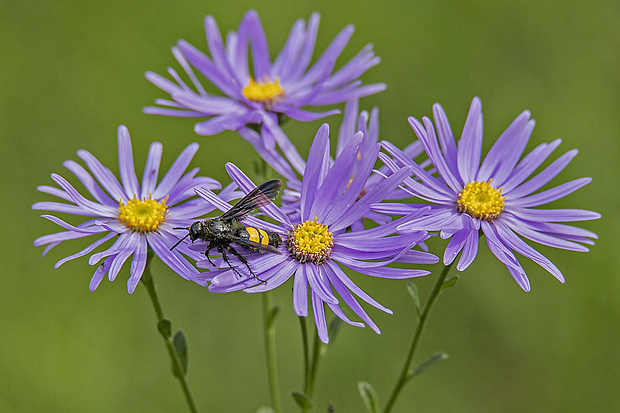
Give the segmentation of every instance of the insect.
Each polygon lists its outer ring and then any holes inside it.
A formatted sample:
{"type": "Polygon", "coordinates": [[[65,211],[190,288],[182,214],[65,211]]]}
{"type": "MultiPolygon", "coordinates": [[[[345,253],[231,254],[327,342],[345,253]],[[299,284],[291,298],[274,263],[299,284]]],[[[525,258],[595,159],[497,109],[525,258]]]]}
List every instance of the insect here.
{"type": "Polygon", "coordinates": [[[230,209],[218,217],[194,222],[188,227],[182,227],[173,229],[184,229],[189,232],[170,249],[172,250],[188,237],[193,241],[200,239],[208,243],[207,249],[204,253],[210,263],[215,266],[208,255],[211,249],[216,248],[226,263],[237,275],[241,276],[237,269],[230,264],[228,253],[233,255],[246,266],[252,276],[262,282],[264,281],[257,277],[251,269],[245,256],[234,248],[233,243],[250,251],[282,253],[276,248],[282,244],[282,239],[278,233],[244,225],[240,221],[249,213],[258,207],[266,205],[274,200],[282,186],[282,181],[275,179],[263,183],[251,191],[230,209]]]}

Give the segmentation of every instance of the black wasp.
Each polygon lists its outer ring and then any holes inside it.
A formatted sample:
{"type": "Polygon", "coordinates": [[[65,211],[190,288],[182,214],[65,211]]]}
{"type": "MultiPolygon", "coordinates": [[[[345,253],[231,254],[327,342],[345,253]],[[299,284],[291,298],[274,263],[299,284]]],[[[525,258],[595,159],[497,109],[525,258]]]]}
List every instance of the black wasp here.
{"type": "Polygon", "coordinates": [[[211,264],[215,266],[209,256],[209,251],[214,248],[221,254],[223,259],[234,272],[241,276],[236,268],[232,266],[227,255],[229,253],[235,256],[246,266],[253,277],[261,281],[253,272],[249,266],[246,258],[231,245],[235,244],[251,251],[281,253],[277,248],[283,243],[280,235],[274,232],[243,225],[240,221],[249,213],[257,208],[268,204],[274,200],[282,186],[282,182],[277,179],[264,182],[249,193],[230,209],[219,217],[211,218],[201,221],[196,221],[189,227],[173,228],[177,229],[184,229],[189,232],[170,249],[173,249],[188,237],[193,241],[200,239],[208,243],[207,249],[204,253],[211,264]]]}

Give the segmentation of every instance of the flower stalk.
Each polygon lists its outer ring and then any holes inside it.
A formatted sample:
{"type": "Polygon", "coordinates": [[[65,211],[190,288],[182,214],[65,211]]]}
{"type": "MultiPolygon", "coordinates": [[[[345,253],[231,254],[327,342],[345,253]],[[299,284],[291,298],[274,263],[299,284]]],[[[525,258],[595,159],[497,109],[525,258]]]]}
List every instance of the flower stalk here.
{"type": "Polygon", "coordinates": [[[418,322],[402,369],[399,377],[390,395],[382,413],[389,413],[392,409],[396,400],[405,384],[411,378],[410,371],[410,366],[416,351],[422,333],[432,307],[441,290],[447,275],[452,265],[452,264],[445,266],[436,280],[420,314],[418,322]]]}
{"type": "Polygon", "coordinates": [[[150,266],[151,261],[154,254],[149,250],[146,267],[141,280],[143,284],[146,288],[156,313],[158,320],[158,328],[164,339],[173,367],[173,373],[180,383],[189,408],[190,412],[194,413],[198,412],[196,405],[191,392],[187,378],[187,368],[182,361],[177,349],[175,347],[176,338],[180,332],[175,337],[174,343],[171,332],[171,324],[169,320],[165,318],[163,312],[156,290],[153,278],[151,273],[150,266]]]}
{"type": "Polygon", "coordinates": [[[278,311],[278,307],[272,305],[271,292],[269,291],[262,294],[263,300],[264,324],[264,337],[269,387],[272,406],[274,413],[281,413],[281,408],[278,374],[277,369],[275,338],[275,326],[274,322],[278,311]]]}

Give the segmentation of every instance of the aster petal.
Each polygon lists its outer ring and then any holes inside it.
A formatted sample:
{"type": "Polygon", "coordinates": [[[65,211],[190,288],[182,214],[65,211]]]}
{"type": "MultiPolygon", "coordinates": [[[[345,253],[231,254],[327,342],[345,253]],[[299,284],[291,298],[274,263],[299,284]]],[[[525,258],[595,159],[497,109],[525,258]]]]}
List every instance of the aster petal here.
{"type": "Polygon", "coordinates": [[[410,125],[414,131],[419,140],[422,144],[429,158],[443,179],[454,192],[459,192],[462,188],[462,184],[458,175],[455,176],[449,168],[441,152],[432,122],[426,117],[423,118],[424,125],[417,121],[417,119],[410,117],[408,120],[410,125]]]}
{"type": "Polygon", "coordinates": [[[152,195],[154,199],[163,199],[175,187],[192,160],[199,147],[198,143],[193,143],[186,147],[183,151],[177,158],[164,177],[159,183],[152,195]]]}
{"type": "Polygon", "coordinates": [[[97,268],[91,279],[89,286],[89,291],[94,292],[99,285],[105,275],[109,269],[111,264],[115,257],[113,256],[108,258],[100,265],[97,268]]]}
{"type": "MultiPolygon", "coordinates": [[[[232,71],[225,54],[223,43],[219,29],[215,21],[211,15],[206,16],[204,23],[207,41],[213,62],[221,73],[231,73],[232,71]]],[[[236,84],[236,78],[229,76],[227,80],[231,86],[240,89],[242,85],[236,84]]]]}
{"type": "Polygon", "coordinates": [[[511,173],[509,178],[502,186],[504,190],[504,193],[509,193],[514,188],[519,185],[538,168],[559,145],[561,143],[561,139],[557,139],[548,144],[544,143],[538,146],[523,158],[511,173]]]}
{"type": "Polygon", "coordinates": [[[253,293],[258,292],[264,292],[275,288],[281,285],[289,279],[292,275],[296,273],[297,269],[300,264],[296,261],[286,258],[286,256],[280,256],[270,253],[268,259],[273,262],[278,262],[278,265],[276,265],[269,270],[259,273],[266,278],[266,284],[260,284],[244,291],[253,293]]]}
{"type": "MultiPolygon", "coordinates": [[[[70,160],[64,162],[63,165],[73,173],[80,181],[92,196],[99,202],[106,205],[115,207],[118,205],[117,201],[112,200],[100,187],[90,174],[79,164],[70,160]]],[[[57,196],[58,196],[66,200],[71,200],[71,198],[58,192],[50,193],[57,196]]],[[[45,193],[45,190],[38,189],[45,193]]]]}
{"type": "Polygon", "coordinates": [[[530,111],[523,111],[500,136],[489,151],[484,160],[477,175],[477,179],[481,181],[487,181],[492,178],[494,184],[498,187],[502,186],[503,184],[510,175],[522,154],[529,139],[535,124],[534,120],[529,120],[530,116],[530,111]]]}
{"type": "Polygon", "coordinates": [[[153,142],[150,147],[142,180],[142,190],[141,197],[144,201],[151,193],[155,191],[163,148],[162,144],[158,142],[153,142]]]}
{"type": "Polygon", "coordinates": [[[52,174],[51,177],[71,198],[75,204],[84,209],[85,209],[95,215],[109,217],[114,217],[117,211],[111,208],[111,207],[93,202],[85,198],[67,181],[61,176],[56,174],[52,174]]]}
{"type": "Polygon", "coordinates": [[[362,50],[329,78],[323,85],[324,88],[329,89],[337,88],[357,79],[369,69],[380,63],[380,58],[375,56],[374,57],[373,44],[367,44],[362,50]]]}
{"type": "Polygon", "coordinates": [[[169,244],[165,242],[162,236],[156,233],[147,233],[147,239],[148,243],[160,260],[170,267],[174,271],[182,277],[186,279],[191,279],[197,275],[198,271],[185,260],[181,256],[176,250],[170,251],[170,247],[174,244],[169,244]]]}
{"type": "Polygon", "coordinates": [[[194,130],[196,134],[206,136],[212,136],[228,130],[235,131],[249,122],[252,115],[252,113],[248,111],[244,113],[237,113],[215,116],[205,121],[201,122],[195,124],[194,130]]]}
{"type": "MultiPolygon", "coordinates": [[[[381,145],[394,159],[400,163],[400,167],[405,166],[411,167],[415,176],[420,179],[420,183],[413,180],[406,180],[406,185],[410,187],[419,198],[433,202],[440,202],[449,199],[456,199],[455,194],[447,188],[438,180],[432,176],[420,166],[407,157],[404,153],[390,142],[382,140],[381,145]]],[[[379,154],[381,161],[393,171],[398,167],[392,164],[388,158],[379,154]]]]}
{"type": "MultiPolygon", "coordinates": [[[[228,173],[238,186],[246,195],[257,187],[237,166],[230,162],[225,165],[225,167],[228,173]]],[[[276,221],[290,224],[289,218],[272,202],[260,207],[261,211],[265,212],[270,217],[276,220],[276,221]]]]}
{"type": "Polygon", "coordinates": [[[184,40],[180,40],[177,44],[179,49],[191,64],[222,92],[229,96],[241,97],[241,92],[226,74],[221,72],[211,60],[206,55],[184,40]]]}
{"type": "Polygon", "coordinates": [[[147,242],[146,237],[142,236],[138,240],[134,252],[134,256],[132,260],[130,271],[130,276],[127,283],[127,287],[130,294],[134,292],[138,284],[145,269],[147,260],[147,242]]]}
{"type": "Polygon", "coordinates": [[[444,252],[443,258],[443,262],[446,266],[451,264],[456,258],[463,248],[469,236],[472,231],[468,228],[464,228],[454,233],[448,244],[444,252]]]}
{"type": "Polygon", "coordinates": [[[275,150],[269,150],[264,147],[261,140],[261,136],[255,131],[245,127],[244,127],[237,130],[240,136],[250,143],[265,162],[271,166],[278,174],[289,180],[294,180],[298,178],[288,162],[275,150]]]}
{"type": "Polygon", "coordinates": [[[502,242],[497,233],[493,224],[483,221],[482,223],[482,227],[486,237],[488,246],[491,251],[506,267],[519,286],[526,292],[530,290],[530,284],[525,272],[516,258],[509,248],[502,242]]]}
{"type": "Polygon", "coordinates": [[[526,182],[518,186],[509,192],[506,192],[507,200],[517,199],[530,194],[539,189],[563,170],[573,158],[577,155],[578,151],[576,150],[571,150],[563,155],[538,174],[526,182]]]}
{"type": "Polygon", "coordinates": [[[350,138],[354,135],[356,131],[361,131],[361,129],[356,127],[356,122],[358,117],[359,105],[358,99],[354,99],[347,102],[344,113],[343,119],[339,130],[336,154],[338,157],[340,154],[348,144],[350,138]]]}
{"type": "Polygon", "coordinates": [[[306,277],[311,289],[312,293],[317,295],[322,301],[327,302],[333,304],[338,304],[338,300],[333,294],[330,290],[330,285],[328,282],[326,286],[322,281],[321,276],[322,266],[318,266],[312,263],[306,263],[302,265],[306,267],[306,277]]]}
{"type": "Polygon", "coordinates": [[[49,250],[54,247],[60,242],[68,240],[77,239],[87,237],[94,234],[89,233],[85,233],[70,231],[64,231],[58,233],[50,234],[37,238],[34,242],[34,246],[40,246],[50,244],[52,244],[44,251],[43,256],[46,255],[49,250]]]}
{"type": "Polygon", "coordinates": [[[308,315],[308,283],[306,275],[306,265],[299,265],[295,274],[293,285],[293,305],[296,316],[305,317],[308,315]]]}
{"type": "Polygon", "coordinates": [[[329,341],[327,326],[326,322],[323,302],[318,295],[311,290],[311,299],[313,311],[314,318],[318,336],[323,343],[328,343],[329,341]]]}
{"type": "Polygon", "coordinates": [[[90,235],[100,233],[106,231],[100,227],[96,226],[93,221],[86,225],[82,225],[77,227],[69,224],[59,218],[49,215],[45,214],[40,216],[45,218],[70,231],[90,235]]]}
{"type": "Polygon", "coordinates": [[[283,78],[287,78],[294,65],[303,44],[303,40],[305,33],[305,21],[302,19],[297,19],[294,24],[289,33],[289,35],[285,44],[275,60],[270,74],[278,73],[283,78]]]}
{"type": "Polygon", "coordinates": [[[460,177],[457,164],[457,146],[446,114],[442,106],[438,103],[433,105],[433,114],[437,131],[437,136],[440,144],[444,159],[452,175],[456,177],[460,177]]]}
{"type": "Polygon", "coordinates": [[[265,76],[269,76],[271,67],[269,50],[265,34],[262,25],[258,16],[254,10],[249,10],[243,18],[248,20],[249,24],[247,25],[251,45],[252,55],[252,60],[254,64],[254,73],[256,79],[261,79],[265,76]]]}
{"type": "Polygon", "coordinates": [[[118,141],[119,167],[122,183],[126,194],[130,197],[140,194],[139,184],[135,172],[131,142],[127,128],[122,124],[118,129],[118,141]]]}
{"type": "Polygon", "coordinates": [[[518,237],[507,225],[503,224],[500,220],[496,220],[494,224],[498,234],[508,247],[514,250],[524,256],[534,261],[550,273],[563,284],[565,280],[561,272],[550,260],[530,246],[518,237]]]}
{"type": "Polygon", "coordinates": [[[472,102],[463,130],[461,137],[458,144],[458,153],[457,157],[458,163],[458,171],[463,182],[475,182],[480,162],[482,143],[482,122],[481,103],[479,98],[475,97],[472,102]]]}
{"type": "MultiPolygon", "coordinates": [[[[39,185],[41,186],[37,186],[37,190],[41,192],[49,194],[60,198],[64,200],[72,202],[72,200],[70,196],[64,191],[58,188],[46,185],[39,185]]],[[[31,209],[40,209],[38,208],[34,208],[34,207],[31,209]]],[[[58,204],[61,205],[67,205],[65,204],[58,204]]],[[[39,208],[42,209],[46,209],[44,208],[39,208]]],[[[36,205],[40,203],[35,204],[36,205]]]]}
{"type": "Polygon", "coordinates": [[[302,182],[302,187],[300,205],[301,212],[303,221],[309,219],[309,212],[314,201],[314,195],[320,186],[327,171],[327,167],[329,158],[329,125],[323,124],[317,132],[309,152],[307,165],[302,182]]]}
{"type": "Polygon", "coordinates": [[[381,201],[396,187],[401,183],[406,176],[410,174],[410,168],[403,168],[378,184],[356,202],[353,205],[346,213],[346,217],[342,217],[339,221],[330,226],[330,230],[333,232],[346,228],[352,223],[363,216],[364,212],[369,209],[371,204],[381,201]]]}
{"type": "Polygon", "coordinates": [[[175,58],[184,70],[192,82],[192,83],[198,92],[198,94],[202,96],[206,96],[207,94],[202,85],[198,80],[191,67],[191,66],[185,57],[183,53],[177,46],[171,48],[172,53],[175,58]]]}
{"type": "Polygon", "coordinates": [[[505,211],[502,216],[502,218],[507,225],[515,232],[523,237],[540,244],[562,249],[584,252],[588,252],[588,248],[573,242],[562,239],[542,232],[531,223],[528,222],[505,211]]]}
{"type": "Polygon", "coordinates": [[[463,251],[460,259],[456,267],[458,271],[464,271],[473,261],[477,255],[479,239],[479,231],[469,231],[463,247],[463,251]]]}
{"type": "Polygon", "coordinates": [[[296,120],[306,122],[315,121],[323,118],[329,116],[339,114],[340,110],[336,109],[323,112],[312,112],[292,107],[280,107],[276,105],[271,109],[283,113],[290,118],[296,120]]]}
{"type": "Polygon", "coordinates": [[[298,78],[307,68],[312,58],[315,46],[320,19],[320,17],[318,13],[313,13],[309,19],[307,24],[303,46],[298,59],[294,63],[296,64],[290,75],[291,78],[298,78]]]}
{"type": "Polygon", "coordinates": [[[78,150],[77,155],[84,161],[91,172],[103,187],[111,196],[115,200],[121,200],[125,202],[130,199],[112,172],[101,164],[98,159],[87,151],[83,150],[78,150]]]}
{"type": "Polygon", "coordinates": [[[519,208],[511,207],[510,211],[514,216],[523,217],[529,221],[540,222],[560,222],[581,221],[598,219],[602,216],[600,214],[592,211],[575,209],[548,209],[540,210],[542,209],[519,208]]]}
{"type": "MultiPolygon", "coordinates": [[[[324,224],[331,225],[339,220],[342,216],[350,211],[350,207],[357,203],[358,198],[364,189],[366,183],[374,165],[380,148],[376,144],[363,155],[361,162],[354,164],[355,172],[346,190],[335,203],[323,221],[324,224]]],[[[370,208],[365,208],[366,213],[370,208]]]]}
{"type": "Polygon", "coordinates": [[[592,178],[581,178],[579,179],[573,180],[536,194],[516,199],[507,199],[506,206],[512,208],[513,206],[532,207],[543,205],[564,197],[591,182],[592,178]]]}
{"type": "Polygon", "coordinates": [[[66,257],[58,261],[54,266],[55,269],[59,268],[63,264],[69,261],[83,256],[95,250],[99,246],[104,243],[116,236],[117,234],[113,233],[109,233],[104,236],[87,247],[80,251],[76,253],[66,257]]]}
{"type": "Polygon", "coordinates": [[[316,192],[315,199],[307,216],[313,217],[317,216],[319,221],[323,222],[327,214],[334,207],[333,200],[348,190],[352,172],[353,165],[356,161],[359,145],[363,137],[362,133],[358,133],[353,136],[341,155],[337,157],[335,161],[331,166],[321,185],[316,192]]]}
{"type": "Polygon", "coordinates": [[[114,281],[123,265],[128,258],[133,254],[137,247],[140,239],[140,234],[136,232],[131,232],[129,236],[125,238],[125,242],[118,252],[110,267],[108,274],[109,281],[114,281]]]}
{"type": "Polygon", "coordinates": [[[308,71],[302,79],[300,84],[307,85],[313,83],[319,79],[322,73],[326,71],[326,68],[330,68],[329,73],[334,65],[336,60],[345,48],[354,31],[354,27],[352,25],[348,25],[339,33],[321,56],[308,71]]]}
{"type": "MultiPolygon", "coordinates": [[[[305,162],[301,157],[295,147],[281,129],[278,123],[276,116],[273,114],[263,114],[263,124],[262,133],[264,137],[269,136],[276,142],[284,154],[286,158],[297,172],[303,175],[305,170],[305,162]]],[[[265,148],[269,150],[270,149],[266,144],[265,148]]]]}

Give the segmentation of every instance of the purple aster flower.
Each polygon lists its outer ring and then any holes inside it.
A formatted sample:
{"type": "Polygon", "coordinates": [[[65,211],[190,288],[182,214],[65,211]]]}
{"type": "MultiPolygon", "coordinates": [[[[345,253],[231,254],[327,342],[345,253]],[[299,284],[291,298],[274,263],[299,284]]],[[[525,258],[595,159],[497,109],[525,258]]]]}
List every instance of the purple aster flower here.
{"type": "MultiPolygon", "coordinates": [[[[328,336],[324,308],[325,303],[340,318],[351,325],[360,326],[364,324],[350,321],[339,306],[341,300],[378,334],[379,329],[362,308],[355,296],[385,312],[392,313],[360,289],[343,270],[342,266],[369,276],[399,279],[426,275],[429,271],[388,267],[391,262],[420,263],[434,263],[439,260],[434,255],[420,251],[413,251],[412,247],[428,238],[426,231],[415,231],[399,235],[394,233],[397,226],[425,212],[423,210],[385,225],[357,232],[346,232],[348,227],[367,213],[371,204],[382,201],[411,171],[407,166],[379,183],[360,197],[363,187],[372,171],[379,149],[379,144],[374,144],[360,165],[356,165],[362,139],[362,134],[356,134],[333,163],[329,159],[329,127],[325,123],[319,130],[311,147],[301,190],[300,215],[292,220],[272,203],[260,209],[278,224],[267,223],[248,216],[244,224],[279,233],[284,243],[279,248],[281,254],[272,253],[252,254],[247,256],[249,266],[262,282],[250,275],[243,265],[236,266],[242,277],[226,266],[200,275],[197,282],[204,284],[211,280],[209,290],[213,292],[229,292],[243,289],[247,292],[262,292],[276,288],[293,276],[293,305],[297,316],[308,316],[308,296],[309,296],[319,337],[324,342],[328,342],[328,336]],[[351,181],[351,173],[354,168],[358,171],[351,181]]],[[[235,165],[228,164],[227,169],[231,177],[245,194],[256,187],[235,165]]],[[[222,211],[228,210],[231,206],[207,190],[197,189],[199,195],[222,211]]],[[[211,264],[204,260],[198,263],[198,267],[211,268],[211,264]]]]}
{"type": "MultiPolygon", "coordinates": [[[[358,156],[351,169],[351,179],[357,174],[357,170],[363,165],[367,156],[373,156],[373,150],[379,139],[379,110],[375,106],[370,113],[365,110],[359,112],[359,103],[357,99],[347,102],[342,122],[339,129],[336,154],[336,159],[357,133],[363,134],[359,149],[358,156]]],[[[290,217],[295,217],[300,214],[300,203],[302,182],[296,176],[288,179],[287,188],[282,196],[282,210],[290,217]]],[[[390,171],[386,166],[382,167],[369,176],[363,187],[361,194],[365,193],[382,181],[390,171]]],[[[419,141],[414,141],[402,151],[411,158],[416,158],[425,151],[419,141]]],[[[390,222],[392,218],[370,210],[362,217],[371,220],[378,224],[384,224],[390,222]]],[[[386,200],[402,199],[411,195],[397,187],[392,193],[387,196],[386,200]]],[[[351,225],[352,230],[361,230],[365,229],[362,218],[351,225]]],[[[425,167],[429,165],[428,160],[421,165],[425,167]]],[[[329,164],[333,163],[333,159],[329,158],[329,164]]]]}
{"type": "MultiPolygon", "coordinates": [[[[589,249],[582,244],[593,245],[597,236],[592,232],[562,223],[600,218],[600,214],[591,211],[574,209],[538,209],[537,207],[564,197],[590,182],[592,178],[581,178],[535,193],[559,173],[577,155],[577,149],[567,152],[541,171],[529,178],[559,145],[560,139],[540,145],[520,160],[535,124],[527,110],[521,113],[501,135],[481,163],[482,134],[483,126],[480,99],[474,98],[457,146],[445,112],[438,103],[433,106],[435,125],[425,116],[421,122],[410,116],[409,122],[439,174],[439,178],[433,177],[391,144],[384,141],[384,148],[394,159],[382,155],[382,159],[395,172],[405,165],[412,167],[417,180],[407,178],[404,182],[413,195],[432,204],[430,215],[398,227],[400,232],[422,228],[432,231],[439,231],[442,238],[450,240],[443,256],[444,265],[450,265],[462,250],[461,256],[456,268],[461,272],[470,265],[477,254],[480,231],[484,234],[490,250],[505,266],[522,289],[529,292],[530,284],[524,270],[515,256],[516,252],[536,262],[561,282],[565,280],[559,269],[548,259],[525,242],[522,238],[544,245],[562,249],[585,252],[589,249]]],[[[376,210],[386,213],[410,213],[426,204],[375,205],[376,210]]]]}
{"type": "MultiPolygon", "coordinates": [[[[61,187],[39,186],[38,190],[55,196],[67,202],[40,202],[33,205],[33,209],[65,213],[91,218],[85,222],[74,226],[52,215],[41,215],[67,230],[37,238],[34,246],[47,245],[43,255],[63,241],[97,235],[102,235],[86,248],[57,262],[55,268],[70,260],[92,253],[96,248],[113,239],[114,243],[108,249],[90,255],[89,264],[94,265],[104,260],[97,268],[88,287],[94,292],[107,272],[110,282],[115,279],[126,260],[133,254],[128,282],[128,292],[133,293],[145,269],[149,247],[165,264],[184,278],[191,279],[198,275],[198,270],[187,261],[181,253],[195,260],[200,258],[200,254],[182,245],[170,252],[170,248],[177,240],[172,227],[187,226],[199,216],[211,211],[214,207],[198,198],[190,199],[195,195],[194,190],[198,186],[211,189],[221,189],[220,184],[212,178],[195,176],[200,168],[185,171],[198,148],[196,143],[189,145],[179,156],[161,181],[157,183],[163,147],[161,143],[155,142],[151,144],[141,185],[135,173],[130,136],[125,126],[119,126],[118,133],[120,183],[111,171],[100,163],[92,154],[84,150],[78,150],[78,155],[85,163],[90,173],[75,161],[66,161],[63,165],[74,174],[87,190],[94,200],[88,199],[82,195],[62,176],[55,174],[50,176],[61,187]]],[[[227,189],[220,193],[221,198],[230,199],[231,191],[227,189]]]]}
{"type": "Polygon", "coordinates": [[[209,117],[195,125],[195,132],[200,135],[213,135],[226,130],[239,130],[244,138],[248,139],[247,125],[262,125],[260,142],[250,141],[254,145],[273,152],[277,144],[299,173],[303,173],[303,161],[279,126],[283,115],[299,121],[311,121],[340,112],[336,110],[319,113],[308,112],[301,107],[332,105],[373,94],[386,89],[384,84],[362,85],[358,77],[381,61],[375,55],[370,44],[365,47],[352,59],[334,73],[334,66],[355,29],[350,24],[340,32],[323,54],[314,64],[310,65],[314,51],[319,22],[319,13],[313,13],[307,24],[302,18],[296,21],[282,50],[272,63],[265,34],[257,13],[251,10],[246,13],[237,31],[228,32],[225,45],[213,16],[205,17],[205,30],[210,53],[210,58],[182,39],[171,51],[191,81],[193,89],[171,67],[168,71],[174,82],[151,72],[146,73],[147,79],[170,95],[172,100],[159,99],[155,102],[162,107],[145,107],[146,113],[170,116],[197,117],[209,117]],[[206,77],[224,96],[208,93],[195,75],[194,68],[206,77]],[[252,68],[249,67],[248,46],[251,51],[252,68]]]}

